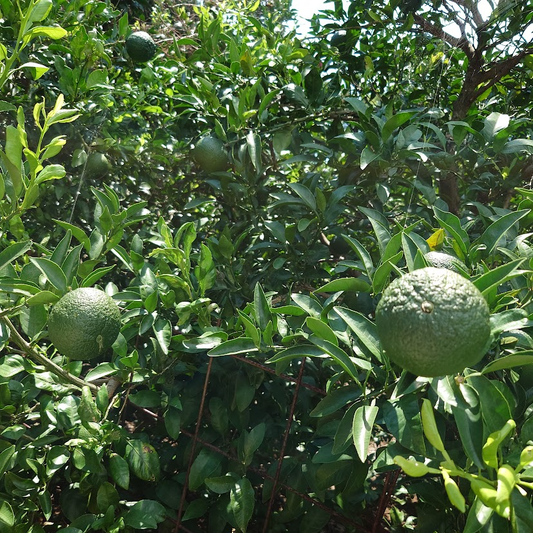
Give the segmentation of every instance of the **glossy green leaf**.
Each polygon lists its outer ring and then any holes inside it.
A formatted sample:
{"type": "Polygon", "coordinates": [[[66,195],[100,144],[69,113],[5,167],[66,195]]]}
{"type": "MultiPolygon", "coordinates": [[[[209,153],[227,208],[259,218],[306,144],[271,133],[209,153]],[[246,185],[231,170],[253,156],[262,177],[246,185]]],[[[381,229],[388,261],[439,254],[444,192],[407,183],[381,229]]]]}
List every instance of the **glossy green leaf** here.
{"type": "Polygon", "coordinates": [[[508,231],[519,221],[530,213],[529,209],[509,213],[499,218],[490,225],[479,238],[479,242],[485,244],[487,255],[491,255],[497,246],[506,236],[508,231]]]}
{"type": "Polygon", "coordinates": [[[313,334],[337,346],[339,343],[337,338],[330,326],[321,320],[309,316],[306,320],[305,324],[313,334]]]}
{"type": "Polygon", "coordinates": [[[451,406],[452,411],[457,427],[461,441],[462,446],[468,458],[479,468],[484,468],[484,463],[482,459],[483,433],[483,423],[481,415],[481,408],[479,398],[475,390],[467,384],[460,384],[459,388],[454,384],[455,393],[454,402],[451,406]]]}
{"type": "Polygon", "coordinates": [[[368,406],[364,405],[356,409],[354,415],[352,433],[354,445],[361,462],[365,462],[367,458],[370,440],[372,436],[373,425],[379,411],[379,406],[368,406]]]}
{"type": "Polygon", "coordinates": [[[124,517],[124,524],[135,529],[156,529],[158,524],[164,521],[166,517],[165,507],[155,500],[140,500],[133,505],[127,512],[124,517]]]}
{"type": "Polygon", "coordinates": [[[260,284],[256,283],[254,290],[254,312],[256,320],[258,327],[262,330],[266,329],[268,322],[272,319],[270,311],[269,305],[264,292],[260,284]]]}
{"type": "Polygon", "coordinates": [[[157,481],[160,476],[160,463],[158,453],[152,445],[137,439],[133,439],[128,442],[126,457],[132,473],[140,479],[144,481],[157,481]]]}
{"type": "Polygon", "coordinates": [[[370,292],[371,288],[370,284],[364,280],[359,278],[350,277],[350,278],[337,279],[327,283],[314,291],[315,293],[326,292],[336,292],[340,291],[355,292],[370,292]]]}
{"type": "Polygon", "coordinates": [[[37,258],[31,257],[30,260],[46,277],[51,284],[63,294],[67,292],[67,280],[65,275],[59,266],[51,260],[44,258],[37,258]]]}
{"type": "Polygon", "coordinates": [[[220,468],[220,456],[213,451],[206,448],[202,448],[192,464],[189,479],[189,488],[194,491],[201,487],[204,483],[205,479],[217,474],[220,468]]]}
{"type": "Polygon", "coordinates": [[[332,390],[323,398],[320,401],[316,406],[309,414],[311,417],[323,417],[328,416],[343,408],[347,404],[356,400],[360,397],[362,393],[361,388],[352,384],[345,386],[339,387],[332,390]]]}
{"type": "Polygon", "coordinates": [[[377,333],[377,329],[374,322],[370,320],[360,313],[344,307],[334,307],[334,311],[338,314],[358,339],[364,346],[378,361],[382,362],[382,358],[379,338],[377,333]]]}
{"type": "Polygon", "coordinates": [[[212,357],[217,357],[231,355],[244,354],[259,351],[253,339],[249,337],[240,337],[238,338],[229,340],[221,343],[217,346],[209,351],[208,355],[212,357]]]}
{"type": "Polygon", "coordinates": [[[116,453],[112,453],[109,458],[109,470],[112,477],[116,484],[125,490],[129,490],[130,476],[130,470],[127,461],[122,457],[116,453]]]}
{"type": "Polygon", "coordinates": [[[248,525],[252,517],[255,504],[255,493],[251,483],[247,478],[242,478],[241,480],[237,481],[230,491],[230,505],[229,507],[233,513],[234,518],[239,530],[245,533],[248,529],[248,525]]]}
{"type": "Polygon", "coordinates": [[[206,499],[198,498],[189,503],[181,520],[186,521],[196,519],[204,516],[207,511],[209,507],[209,503],[206,499]]]}

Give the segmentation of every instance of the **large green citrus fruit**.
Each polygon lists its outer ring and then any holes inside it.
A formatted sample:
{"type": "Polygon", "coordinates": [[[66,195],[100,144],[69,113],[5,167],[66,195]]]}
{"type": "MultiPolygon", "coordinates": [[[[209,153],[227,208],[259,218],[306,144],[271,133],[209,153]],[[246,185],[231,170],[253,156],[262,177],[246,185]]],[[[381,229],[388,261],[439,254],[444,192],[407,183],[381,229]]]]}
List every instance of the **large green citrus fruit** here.
{"type": "Polygon", "coordinates": [[[430,251],[424,256],[429,266],[432,266],[438,268],[445,268],[459,273],[464,272],[468,272],[466,265],[459,259],[449,254],[441,252],[435,251],[430,251]]]}
{"type": "Polygon", "coordinates": [[[99,356],[108,350],[116,339],[120,330],[121,317],[119,308],[113,299],[104,292],[95,288],[78,288],[64,295],[53,307],[49,317],[48,330],[50,340],[60,353],[74,360],[89,360],[99,356]]]}
{"type": "Polygon", "coordinates": [[[105,155],[101,153],[97,152],[91,152],[87,159],[85,172],[88,176],[92,178],[100,178],[104,176],[108,173],[111,168],[111,164],[105,155]]]}
{"type": "Polygon", "coordinates": [[[430,267],[414,271],[394,280],[384,292],[376,310],[376,322],[378,334],[383,348],[390,360],[414,374],[429,377],[439,376],[457,373],[479,362],[487,350],[490,340],[490,313],[487,303],[478,289],[468,280],[452,270],[430,267]]]}
{"type": "Polygon", "coordinates": [[[216,137],[212,136],[205,136],[199,140],[193,150],[193,156],[197,164],[206,172],[211,173],[225,171],[228,167],[228,158],[226,150],[222,141],[216,137]]]}
{"type": "Polygon", "coordinates": [[[147,32],[141,31],[131,33],[125,43],[128,54],[134,62],[144,63],[152,59],[155,55],[157,48],[157,46],[151,36],[147,32]]]}

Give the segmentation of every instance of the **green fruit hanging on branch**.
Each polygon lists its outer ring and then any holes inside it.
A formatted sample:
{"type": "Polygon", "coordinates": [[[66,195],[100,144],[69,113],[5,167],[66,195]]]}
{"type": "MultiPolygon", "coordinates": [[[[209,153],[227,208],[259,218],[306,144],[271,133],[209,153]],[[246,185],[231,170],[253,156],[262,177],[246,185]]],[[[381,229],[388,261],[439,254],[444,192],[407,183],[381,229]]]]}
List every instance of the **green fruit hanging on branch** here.
{"type": "Polygon", "coordinates": [[[53,307],[50,313],[48,323],[48,334],[53,345],[61,354],[73,360],[90,360],[103,354],[109,350],[119,334],[121,323],[121,316],[119,308],[113,299],[103,291],[95,288],[78,288],[64,295],[53,307]]]}
{"type": "Polygon", "coordinates": [[[152,37],[147,32],[141,31],[131,33],[125,43],[126,49],[128,54],[133,61],[139,63],[143,63],[153,59],[157,50],[157,46],[152,37]]]}
{"type": "Polygon", "coordinates": [[[201,169],[208,173],[221,172],[227,170],[229,166],[228,155],[223,142],[215,136],[209,135],[201,138],[193,149],[192,154],[195,161],[201,169]]]}
{"type": "Polygon", "coordinates": [[[104,154],[97,152],[93,152],[88,155],[85,169],[86,175],[90,178],[102,178],[111,170],[112,166],[108,159],[104,154]]]}
{"type": "Polygon", "coordinates": [[[490,312],[484,297],[474,284],[459,274],[448,269],[428,267],[406,274],[394,280],[384,292],[376,310],[376,324],[379,337],[385,353],[392,361],[415,375],[433,377],[458,373],[478,363],[484,356],[490,344],[490,312]]]}

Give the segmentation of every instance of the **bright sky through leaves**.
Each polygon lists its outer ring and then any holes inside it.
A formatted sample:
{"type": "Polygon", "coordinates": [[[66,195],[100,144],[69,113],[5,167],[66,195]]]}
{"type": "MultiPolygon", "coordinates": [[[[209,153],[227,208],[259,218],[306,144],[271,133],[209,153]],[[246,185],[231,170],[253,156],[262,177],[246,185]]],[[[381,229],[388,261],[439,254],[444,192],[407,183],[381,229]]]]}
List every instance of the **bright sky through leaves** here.
{"type": "MultiPolygon", "coordinates": [[[[322,10],[329,9],[334,9],[334,4],[332,1],[322,0],[292,0],[292,7],[297,13],[297,20],[296,22],[299,28],[299,33],[305,35],[309,32],[310,26],[308,20],[315,14],[322,10]]],[[[488,18],[491,10],[487,0],[479,0],[479,8],[484,18],[488,18]]],[[[445,29],[454,36],[460,36],[459,28],[450,26],[445,29]]],[[[345,8],[346,10],[350,4],[350,0],[343,0],[345,8]]]]}

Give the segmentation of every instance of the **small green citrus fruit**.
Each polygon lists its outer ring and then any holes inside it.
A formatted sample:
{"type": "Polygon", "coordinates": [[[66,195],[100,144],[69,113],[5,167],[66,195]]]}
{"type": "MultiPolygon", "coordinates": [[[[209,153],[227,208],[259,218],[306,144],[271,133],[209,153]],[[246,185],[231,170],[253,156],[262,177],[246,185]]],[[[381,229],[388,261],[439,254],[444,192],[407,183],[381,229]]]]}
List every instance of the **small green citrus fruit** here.
{"type": "Polygon", "coordinates": [[[415,375],[433,377],[457,373],[478,363],[485,354],[490,342],[490,311],[484,298],[474,284],[457,273],[447,269],[428,267],[406,274],[394,280],[384,292],[376,310],[376,324],[379,337],[385,353],[392,361],[415,375]]]}
{"type": "Polygon", "coordinates": [[[51,342],[60,353],[73,360],[88,360],[98,357],[108,350],[116,339],[120,331],[121,319],[120,311],[114,300],[104,292],[95,288],[78,288],[64,295],[53,307],[50,313],[48,323],[48,332],[51,342]]]}
{"type": "Polygon", "coordinates": [[[97,152],[91,152],[88,157],[85,169],[87,175],[91,178],[100,178],[104,176],[109,172],[111,168],[111,164],[108,159],[104,154],[97,152]]]}
{"type": "Polygon", "coordinates": [[[193,149],[193,156],[197,164],[207,173],[220,172],[228,169],[228,156],[223,142],[216,137],[210,135],[201,138],[193,149]]]}
{"type": "Polygon", "coordinates": [[[157,48],[157,46],[153,39],[147,32],[141,31],[131,33],[125,43],[128,54],[134,62],[144,63],[152,59],[155,55],[157,48]]]}
{"type": "Polygon", "coordinates": [[[468,272],[466,265],[459,259],[449,254],[441,252],[435,251],[430,251],[424,256],[429,266],[432,266],[438,268],[445,268],[459,273],[464,272],[468,272]]]}

